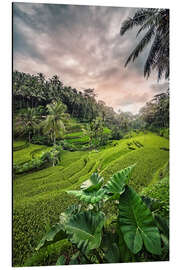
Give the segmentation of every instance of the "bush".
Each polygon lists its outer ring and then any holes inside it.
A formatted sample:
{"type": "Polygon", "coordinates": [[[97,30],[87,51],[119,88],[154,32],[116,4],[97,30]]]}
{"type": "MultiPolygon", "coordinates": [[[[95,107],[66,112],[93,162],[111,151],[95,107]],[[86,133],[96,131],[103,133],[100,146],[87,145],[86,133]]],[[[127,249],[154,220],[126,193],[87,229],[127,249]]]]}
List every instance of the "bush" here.
{"type": "Polygon", "coordinates": [[[43,145],[52,146],[53,145],[52,141],[51,143],[47,136],[38,135],[34,135],[33,137],[32,135],[31,143],[34,144],[43,145]]]}
{"type": "Polygon", "coordinates": [[[108,134],[102,134],[99,139],[99,146],[102,146],[107,145],[110,137],[108,134]]]}
{"type": "Polygon", "coordinates": [[[116,140],[118,140],[123,139],[124,133],[118,128],[114,128],[112,131],[111,135],[111,139],[116,140]]]}
{"type": "Polygon", "coordinates": [[[64,150],[73,151],[71,152],[76,151],[79,150],[74,146],[75,145],[71,143],[66,140],[63,140],[59,142],[59,144],[63,149],[64,150]]]}
{"type": "Polygon", "coordinates": [[[151,198],[155,199],[159,202],[158,204],[159,208],[157,212],[161,215],[167,217],[169,216],[169,177],[165,177],[158,182],[154,184],[152,184],[142,190],[141,195],[150,197],[151,198]]]}
{"type": "Polygon", "coordinates": [[[169,139],[169,128],[165,128],[167,129],[160,129],[158,133],[159,135],[159,136],[169,139]]]}

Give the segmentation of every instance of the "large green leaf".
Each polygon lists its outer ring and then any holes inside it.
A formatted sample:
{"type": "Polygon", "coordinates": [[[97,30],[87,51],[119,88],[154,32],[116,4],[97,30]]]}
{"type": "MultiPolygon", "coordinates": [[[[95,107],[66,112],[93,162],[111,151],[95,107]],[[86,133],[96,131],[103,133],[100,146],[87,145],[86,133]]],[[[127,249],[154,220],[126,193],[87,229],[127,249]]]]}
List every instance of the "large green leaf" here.
{"type": "Polygon", "coordinates": [[[156,224],[161,234],[161,238],[165,246],[169,247],[169,223],[168,219],[165,218],[160,216],[161,215],[155,214],[154,216],[156,224]]]}
{"type": "Polygon", "coordinates": [[[82,190],[67,191],[68,194],[71,194],[75,196],[81,200],[87,202],[85,203],[89,203],[93,204],[96,203],[100,201],[104,198],[105,192],[106,191],[102,188],[96,191],[90,191],[92,192],[88,191],[89,192],[82,190]]]}
{"type": "Polygon", "coordinates": [[[123,237],[123,235],[119,227],[117,229],[118,235],[119,237],[118,238],[119,242],[118,243],[120,258],[120,262],[131,262],[135,261],[134,259],[134,255],[128,248],[123,237]]]}
{"type": "Polygon", "coordinates": [[[151,212],[143,202],[140,196],[130,187],[126,186],[126,190],[121,196],[119,200],[119,213],[118,220],[120,228],[124,238],[125,242],[130,250],[135,254],[139,252],[142,248],[144,242],[145,247],[150,253],[158,255],[161,253],[161,247],[160,236],[158,228],[155,226],[152,214],[151,212]]]}
{"type": "Polygon", "coordinates": [[[66,225],[66,231],[69,236],[70,241],[75,244],[76,244],[78,248],[84,252],[87,252],[91,250],[99,247],[101,242],[101,238],[102,230],[105,220],[104,214],[102,212],[96,213],[98,212],[88,211],[84,211],[70,218],[66,225]]]}
{"type": "Polygon", "coordinates": [[[93,173],[87,181],[83,182],[82,186],[81,184],[81,189],[83,189],[85,191],[89,192],[93,191],[97,190],[95,191],[99,190],[99,189],[102,185],[104,181],[103,177],[102,177],[97,173],[93,173]]]}
{"type": "Polygon", "coordinates": [[[104,187],[106,189],[106,193],[109,193],[114,195],[121,194],[125,191],[125,186],[129,180],[130,174],[135,165],[132,165],[114,174],[107,183],[104,187]]]}
{"type": "Polygon", "coordinates": [[[42,239],[39,243],[37,247],[36,246],[36,250],[38,250],[43,247],[47,246],[51,244],[61,240],[67,238],[67,236],[64,230],[64,227],[59,223],[58,223],[53,226],[52,227],[49,231],[42,239]]]}

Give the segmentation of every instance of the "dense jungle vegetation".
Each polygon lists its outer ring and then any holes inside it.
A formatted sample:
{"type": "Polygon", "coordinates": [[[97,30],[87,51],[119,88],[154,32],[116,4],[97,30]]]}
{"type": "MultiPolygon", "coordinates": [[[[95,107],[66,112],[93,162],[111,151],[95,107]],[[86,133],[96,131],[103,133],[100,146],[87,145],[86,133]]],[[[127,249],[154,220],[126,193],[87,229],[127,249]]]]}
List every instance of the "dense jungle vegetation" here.
{"type": "MultiPolygon", "coordinates": [[[[83,91],[64,85],[60,78],[56,75],[48,79],[41,73],[32,75],[14,70],[13,75],[13,266],[39,266],[67,264],[78,264],[159,261],[169,260],[169,89],[164,89],[163,93],[156,95],[135,115],[129,112],[120,111],[116,112],[102,101],[96,99],[96,93],[94,89],[84,89],[83,91]]],[[[167,31],[168,25],[164,26],[164,21],[168,17],[167,10],[160,12],[153,9],[141,9],[134,17],[124,22],[120,32],[123,34],[135,25],[145,29],[148,25],[152,24],[148,31],[148,42],[155,36],[145,67],[145,76],[149,76],[152,69],[156,70],[160,79],[164,74],[167,79],[169,74],[167,47],[163,45],[167,37],[167,31]],[[158,43],[161,35],[163,44],[158,43]]],[[[144,38],[128,59],[126,65],[130,61],[135,59],[147,44],[147,33],[144,38]]]]}

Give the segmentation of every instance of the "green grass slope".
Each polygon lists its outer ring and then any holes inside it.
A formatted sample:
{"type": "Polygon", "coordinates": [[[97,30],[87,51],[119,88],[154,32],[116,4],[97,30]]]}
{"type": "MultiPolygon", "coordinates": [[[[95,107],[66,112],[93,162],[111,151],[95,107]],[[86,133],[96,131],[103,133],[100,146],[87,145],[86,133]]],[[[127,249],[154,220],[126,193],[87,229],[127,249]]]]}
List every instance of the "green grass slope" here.
{"type": "Polygon", "coordinates": [[[25,146],[22,150],[16,151],[13,152],[13,163],[20,164],[24,163],[30,160],[34,155],[34,157],[39,155],[40,154],[44,151],[46,151],[52,147],[50,147],[39,145],[32,144],[28,145],[25,141],[16,141],[14,142],[13,143],[13,148],[16,147],[25,146]]]}
{"type": "MultiPolygon", "coordinates": [[[[132,176],[131,184],[138,192],[152,183],[150,182],[155,182],[157,171],[164,167],[169,159],[169,152],[159,148],[169,148],[169,141],[152,133],[147,134],[140,134],[135,137],[118,141],[114,141],[109,145],[97,151],[78,151],[74,152],[64,151],[62,157],[62,161],[59,166],[47,168],[42,170],[18,176],[14,179],[13,192],[13,265],[23,265],[25,261],[34,251],[34,249],[45,232],[48,224],[51,225],[58,221],[60,213],[68,206],[76,201],[73,197],[64,192],[69,189],[77,189],[84,180],[88,179],[89,175],[98,169],[107,181],[112,174],[129,165],[136,163],[132,176]]],[[[31,145],[24,149],[14,152],[14,162],[18,163],[26,161],[31,157],[33,151],[42,150],[43,146],[31,145]]]]}

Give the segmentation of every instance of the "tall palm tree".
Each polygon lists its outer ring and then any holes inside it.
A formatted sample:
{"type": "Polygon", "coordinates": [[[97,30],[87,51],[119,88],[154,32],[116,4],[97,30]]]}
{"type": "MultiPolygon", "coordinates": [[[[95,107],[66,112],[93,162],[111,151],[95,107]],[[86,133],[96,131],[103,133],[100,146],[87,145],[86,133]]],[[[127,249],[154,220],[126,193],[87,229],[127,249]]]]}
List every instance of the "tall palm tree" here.
{"type": "Polygon", "coordinates": [[[69,116],[66,112],[65,114],[66,108],[66,106],[60,101],[47,105],[48,114],[46,118],[42,123],[43,129],[44,134],[48,134],[53,142],[54,146],[56,143],[56,138],[59,136],[61,136],[65,129],[64,122],[67,121],[67,120],[69,116]]]}
{"type": "Polygon", "coordinates": [[[130,61],[134,61],[139,55],[147,45],[151,43],[151,47],[147,58],[144,67],[144,76],[148,78],[152,70],[157,70],[158,74],[158,79],[160,79],[164,73],[165,78],[168,79],[169,77],[169,9],[151,9],[143,8],[138,10],[132,18],[129,18],[123,22],[120,30],[120,34],[123,35],[129,30],[135,27],[140,27],[137,33],[137,37],[142,32],[146,31],[143,37],[140,41],[136,47],[129,56],[125,64],[126,67],[130,61]]]}

